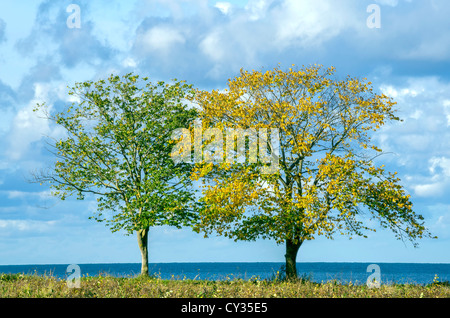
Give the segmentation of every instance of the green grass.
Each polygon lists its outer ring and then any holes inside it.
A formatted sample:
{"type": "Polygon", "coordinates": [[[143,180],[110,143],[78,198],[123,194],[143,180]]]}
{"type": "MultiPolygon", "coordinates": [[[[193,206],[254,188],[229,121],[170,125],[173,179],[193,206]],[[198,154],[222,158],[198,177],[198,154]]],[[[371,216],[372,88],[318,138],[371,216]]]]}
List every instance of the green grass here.
{"type": "Polygon", "coordinates": [[[50,276],[27,275],[21,274],[0,274],[0,298],[70,298],[74,297],[89,298],[236,298],[373,298],[450,298],[450,284],[446,282],[435,282],[428,285],[400,284],[382,285],[378,288],[369,288],[364,285],[345,284],[335,281],[316,283],[304,278],[294,281],[276,280],[278,279],[267,280],[249,279],[251,280],[233,279],[218,281],[179,279],[172,279],[168,280],[155,277],[134,277],[120,278],[103,275],[92,277],[81,277],[80,288],[69,288],[66,281],[50,276]]]}

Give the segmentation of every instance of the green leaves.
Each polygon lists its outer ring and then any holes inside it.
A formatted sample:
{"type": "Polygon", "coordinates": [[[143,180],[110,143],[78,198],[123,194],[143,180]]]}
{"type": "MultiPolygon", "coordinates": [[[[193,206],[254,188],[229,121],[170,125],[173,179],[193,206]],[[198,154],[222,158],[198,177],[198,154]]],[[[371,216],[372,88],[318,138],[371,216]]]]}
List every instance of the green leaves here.
{"type": "MultiPolygon", "coordinates": [[[[113,75],[106,79],[95,82],[89,81],[75,84],[68,94],[78,97],[81,102],[72,104],[63,111],[47,117],[66,131],[67,138],[53,141],[52,146],[57,160],[51,174],[41,176],[41,180],[49,182],[56,195],[63,199],[70,195],[76,195],[80,199],[84,199],[87,194],[97,195],[98,211],[92,218],[106,223],[113,231],[123,229],[130,233],[149,226],[166,225],[178,226],[188,225],[195,220],[192,182],[188,176],[192,168],[185,164],[175,164],[169,155],[172,147],[171,132],[177,128],[188,127],[197,115],[196,109],[187,109],[186,104],[187,98],[192,95],[192,87],[181,81],[175,81],[170,84],[159,82],[154,84],[131,73],[123,76],[113,75]]],[[[38,105],[38,109],[44,105],[38,105]]]]}
{"type": "MultiPolygon", "coordinates": [[[[182,81],[152,83],[131,73],[123,76],[112,75],[108,79],[78,83],[68,93],[80,100],[62,111],[47,117],[66,131],[66,137],[51,143],[57,160],[51,173],[42,176],[38,181],[50,183],[55,195],[63,199],[72,194],[83,200],[87,194],[97,195],[97,211],[91,218],[105,223],[114,231],[123,229],[129,233],[157,225],[189,226],[208,235],[214,232],[237,240],[274,239],[277,243],[309,241],[321,235],[331,238],[336,234],[365,236],[365,231],[375,230],[364,224],[361,216],[366,213],[394,232],[397,238],[414,241],[430,235],[423,222],[423,217],[413,211],[412,204],[396,174],[385,171],[384,166],[376,167],[372,159],[382,152],[372,141],[370,133],[390,121],[400,119],[395,115],[394,102],[387,96],[374,93],[370,82],[349,77],[341,81],[333,78],[334,68],[323,69],[320,65],[283,71],[278,68],[265,72],[241,70],[240,76],[229,81],[227,91],[199,91],[182,81]],[[174,130],[184,129],[185,137],[195,137],[194,121],[199,116],[202,129],[210,128],[263,131],[275,129],[279,135],[278,169],[262,175],[260,168],[266,164],[261,158],[253,162],[191,163],[173,160],[171,154],[176,142],[172,137],[174,130]],[[202,194],[197,201],[193,181],[200,181],[202,194]],[[188,101],[199,104],[200,112],[186,106],[188,101]]],[[[257,144],[258,154],[265,148],[272,156],[276,148],[271,138],[257,144]]],[[[38,105],[37,110],[45,109],[45,105],[38,105]]],[[[225,139],[223,153],[227,152],[225,139]]]]}

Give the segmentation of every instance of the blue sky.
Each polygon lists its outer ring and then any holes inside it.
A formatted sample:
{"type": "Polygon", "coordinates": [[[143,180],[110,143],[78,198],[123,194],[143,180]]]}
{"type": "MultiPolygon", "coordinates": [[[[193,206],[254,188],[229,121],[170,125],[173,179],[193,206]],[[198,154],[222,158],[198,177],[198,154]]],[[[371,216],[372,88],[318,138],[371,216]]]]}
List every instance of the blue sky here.
{"type": "MultiPolygon", "coordinates": [[[[424,239],[416,250],[411,244],[397,241],[392,233],[382,230],[368,234],[368,239],[340,237],[330,240],[323,238],[304,243],[298,254],[298,261],[319,262],[450,262],[450,19],[450,2],[446,0],[284,0],[212,1],[205,0],[179,1],[172,0],[110,1],[31,1],[2,1],[0,5],[0,264],[73,264],[111,262],[141,262],[136,237],[112,232],[102,224],[88,219],[95,209],[95,199],[59,201],[51,197],[48,188],[26,182],[32,171],[48,166],[52,158],[45,148],[45,136],[61,137],[61,131],[31,112],[37,102],[45,102],[55,110],[71,102],[66,89],[76,82],[102,78],[114,73],[135,72],[155,80],[183,79],[202,89],[224,88],[227,79],[238,74],[240,68],[256,69],[316,63],[336,67],[337,75],[366,77],[373,82],[376,90],[392,96],[398,103],[398,115],[405,121],[384,127],[373,137],[387,154],[381,158],[389,169],[397,171],[406,190],[411,194],[415,210],[424,216],[426,224],[438,240],[424,239]],[[72,3],[80,6],[81,28],[69,28],[66,22],[71,13],[65,10],[72,3]],[[366,9],[372,3],[380,7],[381,28],[369,28],[366,21],[371,14],[366,9]]],[[[150,230],[149,251],[150,262],[284,261],[284,246],[277,246],[274,241],[236,242],[220,237],[204,238],[188,229],[161,227],[150,230]]]]}

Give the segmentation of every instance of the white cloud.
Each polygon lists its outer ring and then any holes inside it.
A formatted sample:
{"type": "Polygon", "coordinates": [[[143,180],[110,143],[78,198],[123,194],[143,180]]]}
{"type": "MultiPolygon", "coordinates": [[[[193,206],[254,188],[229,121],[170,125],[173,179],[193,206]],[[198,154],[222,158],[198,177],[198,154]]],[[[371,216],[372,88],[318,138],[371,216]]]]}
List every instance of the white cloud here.
{"type": "Polygon", "coordinates": [[[439,216],[437,221],[435,225],[435,226],[439,227],[443,229],[449,229],[450,227],[450,213],[447,213],[447,214],[439,216]]]}
{"type": "Polygon", "coordinates": [[[29,192],[14,190],[10,190],[12,191],[6,191],[7,195],[9,199],[31,199],[35,198],[42,199],[47,199],[51,197],[52,197],[51,192],[50,190],[43,191],[37,192],[29,192]]]}
{"type": "Polygon", "coordinates": [[[226,54],[222,46],[223,45],[219,32],[215,31],[217,32],[212,32],[205,37],[201,42],[199,46],[201,50],[207,57],[213,61],[218,62],[222,61],[224,58],[226,54]]]}
{"type": "Polygon", "coordinates": [[[247,12],[249,20],[251,21],[255,21],[261,19],[265,17],[269,6],[273,1],[274,0],[250,0],[247,4],[245,8],[247,12]]]}
{"type": "MultiPolygon", "coordinates": [[[[0,157],[0,170],[10,170],[0,176],[9,191],[2,194],[7,204],[0,209],[6,220],[0,220],[0,234],[27,238],[28,232],[50,229],[54,233],[73,233],[89,246],[89,242],[82,239],[85,228],[69,219],[62,223],[32,220],[38,214],[30,206],[46,196],[46,191],[30,193],[19,186],[20,173],[11,173],[10,167],[17,164],[23,172],[27,160],[40,161],[32,151],[43,145],[41,138],[43,134],[56,135],[60,133],[31,111],[37,101],[47,100],[49,105],[59,106],[56,102],[78,102],[77,98],[68,96],[62,87],[79,81],[108,76],[110,72],[118,73],[130,68],[164,80],[176,76],[208,87],[226,85],[226,79],[237,74],[240,68],[269,68],[279,62],[298,65],[319,62],[335,65],[339,76],[354,71],[356,76],[364,76],[375,69],[389,69],[391,74],[379,73],[377,81],[385,81],[384,91],[398,102],[398,115],[406,121],[385,126],[376,137],[383,150],[396,152],[396,156],[387,156],[405,183],[409,192],[423,198],[418,205],[448,201],[450,146],[450,87],[447,63],[435,63],[448,60],[450,50],[448,8],[448,1],[438,0],[429,1],[373,0],[381,6],[382,29],[376,31],[366,27],[366,5],[357,1],[311,0],[252,0],[248,1],[224,0],[217,2],[202,0],[183,1],[173,0],[149,0],[127,3],[114,0],[102,12],[103,3],[84,3],[82,14],[82,29],[77,31],[57,27],[65,24],[65,6],[47,1],[23,7],[11,4],[4,19],[7,23],[5,51],[0,60],[4,68],[1,77],[13,90],[17,90],[18,102],[3,102],[0,106],[13,105],[0,111],[2,157],[0,157]],[[431,74],[437,77],[399,78],[405,74],[431,74]],[[30,205],[7,206],[29,197],[30,205]],[[17,214],[30,209],[24,220],[17,220],[17,214]]],[[[444,209],[430,209],[435,224],[447,230],[450,225],[447,203],[444,209]]],[[[83,206],[72,213],[90,214],[95,205],[83,206]]],[[[105,236],[105,250],[116,256],[109,236],[105,236]]],[[[176,244],[178,232],[174,231],[165,234],[173,237],[176,244]]],[[[18,245],[18,253],[31,257],[18,245]]],[[[1,261],[15,263],[15,257],[1,261]]],[[[80,254],[87,255],[84,244],[80,254]]],[[[68,214],[67,201],[62,209],[68,214]]],[[[34,240],[36,245],[42,245],[42,241],[34,240]]],[[[54,213],[61,214],[59,207],[54,213]]]]}
{"type": "Polygon", "coordinates": [[[450,159],[443,157],[431,157],[428,161],[428,171],[430,174],[430,176],[424,176],[426,172],[422,172],[422,174],[417,173],[416,176],[408,178],[408,182],[410,182],[414,191],[417,196],[433,198],[445,196],[449,195],[448,189],[450,185],[450,159]]]}
{"type": "Polygon", "coordinates": [[[397,6],[398,4],[398,0],[375,0],[375,2],[380,4],[383,5],[387,5],[393,7],[397,6]]]}
{"type": "Polygon", "coordinates": [[[445,185],[441,183],[433,183],[431,184],[422,184],[413,186],[416,195],[422,197],[436,197],[441,196],[444,192],[444,187],[445,185]]]}
{"type": "Polygon", "coordinates": [[[446,115],[447,121],[447,126],[450,126],[450,100],[447,99],[443,101],[442,104],[444,108],[444,111],[446,115]]]}
{"type": "Polygon", "coordinates": [[[222,13],[226,15],[230,13],[232,6],[232,4],[228,2],[217,2],[214,6],[219,9],[222,13]]]}
{"type": "Polygon", "coordinates": [[[157,26],[148,30],[142,35],[139,36],[138,41],[144,48],[148,52],[159,51],[164,53],[171,49],[174,45],[179,44],[185,43],[185,39],[181,32],[172,27],[166,26],[157,26]]]}
{"type": "Polygon", "coordinates": [[[0,229],[3,229],[3,231],[12,232],[16,231],[25,232],[44,232],[48,231],[54,227],[57,222],[55,221],[49,221],[27,220],[0,220],[0,229]]]}
{"type": "Polygon", "coordinates": [[[446,82],[435,77],[416,77],[404,79],[401,84],[386,84],[380,86],[381,92],[393,98],[397,103],[398,114],[404,121],[400,123],[387,124],[375,135],[374,139],[385,152],[395,152],[393,163],[402,169],[409,176],[403,180],[416,196],[442,201],[447,199],[450,182],[450,131],[448,130],[450,110],[450,83],[446,82]]]}
{"type": "Polygon", "coordinates": [[[10,129],[9,140],[9,146],[6,152],[9,157],[13,160],[21,159],[22,157],[27,151],[31,143],[40,140],[45,134],[49,134],[50,130],[48,122],[40,118],[38,114],[33,111],[36,106],[36,104],[48,100],[48,93],[51,88],[49,85],[37,83],[35,86],[35,98],[30,101],[27,106],[19,110],[12,121],[10,129]]]}
{"type": "Polygon", "coordinates": [[[10,107],[4,109],[0,109],[0,135],[5,133],[10,130],[11,123],[14,117],[14,113],[12,108],[10,107]]]}
{"type": "Polygon", "coordinates": [[[394,86],[390,85],[382,85],[380,86],[380,90],[385,94],[393,98],[398,99],[398,98],[402,99],[410,97],[415,97],[424,92],[426,90],[422,87],[415,87],[416,85],[420,84],[414,81],[413,81],[409,83],[413,85],[413,87],[404,88],[400,88],[396,89],[394,86]]]}
{"type": "Polygon", "coordinates": [[[294,0],[286,0],[280,6],[273,10],[271,17],[274,19],[273,24],[277,31],[276,40],[276,45],[288,46],[292,41],[297,42],[304,46],[308,46],[312,44],[319,44],[334,37],[347,28],[358,27],[359,23],[355,18],[355,8],[351,6],[346,2],[339,2],[339,4],[334,1],[320,1],[306,0],[302,1],[294,0]]]}
{"type": "Polygon", "coordinates": [[[127,58],[123,60],[122,65],[123,66],[129,68],[127,67],[135,68],[137,65],[136,61],[132,58],[131,57],[127,57],[127,58]]]}
{"type": "MultiPolygon", "coordinates": [[[[251,0],[243,8],[228,1],[219,1],[205,9],[204,2],[194,2],[190,11],[196,13],[195,18],[173,13],[181,8],[172,1],[165,1],[164,6],[170,8],[170,15],[158,24],[156,19],[148,18],[139,25],[133,47],[141,58],[148,59],[148,63],[155,67],[152,54],[156,54],[165,67],[170,58],[184,61],[183,57],[191,56],[193,65],[201,65],[208,69],[200,71],[207,77],[217,79],[238,72],[241,67],[268,67],[266,57],[282,53],[288,48],[303,49],[309,52],[316,46],[322,44],[347,30],[365,26],[365,20],[358,20],[357,7],[350,1],[336,2],[329,0],[320,1],[306,0],[302,1],[292,0],[281,1],[265,0],[251,0]],[[216,13],[219,9],[228,18],[222,18],[216,13]],[[188,51],[184,54],[179,54],[181,48],[188,51]],[[169,25],[166,19],[172,19],[174,23],[169,25]],[[204,55],[208,60],[202,61],[204,55]],[[179,8],[174,11],[173,7],[179,8]]],[[[170,61],[170,65],[175,69],[177,61],[170,61]]],[[[177,69],[187,69],[183,61],[183,66],[177,69]]],[[[276,62],[283,62],[277,57],[276,62]]]]}
{"type": "Polygon", "coordinates": [[[450,178],[450,159],[443,157],[434,157],[429,160],[431,165],[429,169],[430,169],[430,173],[435,174],[442,175],[442,176],[450,178]],[[438,171],[438,167],[439,169],[441,171],[438,171]]]}
{"type": "Polygon", "coordinates": [[[34,111],[38,103],[46,103],[47,111],[51,112],[53,108],[53,101],[59,99],[65,101],[77,101],[66,94],[65,86],[52,83],[34,83],[34,98],[30,100],[25,107],[18,110],[12,120],[7,134],[5,140],[9,140],[6,146],[5,153],[9,159],[14,160],[26,159],[31,144],[40,140],[46,136],[55,138],[62,137],[65,133],[60,126],[51,127],[49,121],[45,119],[46,115],[43,110],[34,111]]]}
{"type": "Polygon", "coordinates": [[[439,240],[444,239],[450,237],[450,231],[449,233],[450,225],[450,205],[447,203],[442,203],[434,204],[430,202],[431,204],[427,205],[425,209],[429,213],[433,215],[430,219],[428,225],[429,223],[429,228],[431,233],[438,236],[439,240]]]}
{"type": "Polygon", "coordinates": [[[381,92],[384,94],[393,98],[397,98],[399,94],[397,90],[391,85],[381,85],[380,88],[381,92]]]}

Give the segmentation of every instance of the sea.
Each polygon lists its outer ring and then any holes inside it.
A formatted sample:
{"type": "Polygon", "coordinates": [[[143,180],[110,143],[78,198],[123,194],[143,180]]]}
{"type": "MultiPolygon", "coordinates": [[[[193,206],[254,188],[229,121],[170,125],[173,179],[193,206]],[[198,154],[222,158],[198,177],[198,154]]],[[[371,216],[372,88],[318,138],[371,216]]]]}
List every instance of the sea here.
{"type": "MultiPolygon", "coordinates": [[[[337,262],[298,262],[297,269],[299,277],[316,282],[338,281],[342,283],[366,284],[369,278],[377,278],[383,284],[412,284],[425,285],[434,282],[450,282],[450,264],[434,263],[381,263],[337,262]]],[[[254,279],[265,280],[283,276],[284,263],[268,262],[207,262],[203,263],[149,263],[150,275],[164,279],[228,280],[239,279],[249,280],[254,279]]],[[[51,276],[62,279],[70,279],[74,274],[84,277],[107,275],[117,277],[134,277],[140,273],[140,263],[107,263],[103,264],[96,263],[90,264],[6,265],[0,265],[0,273],[14,274],[18,273],[51,276]]]]}

